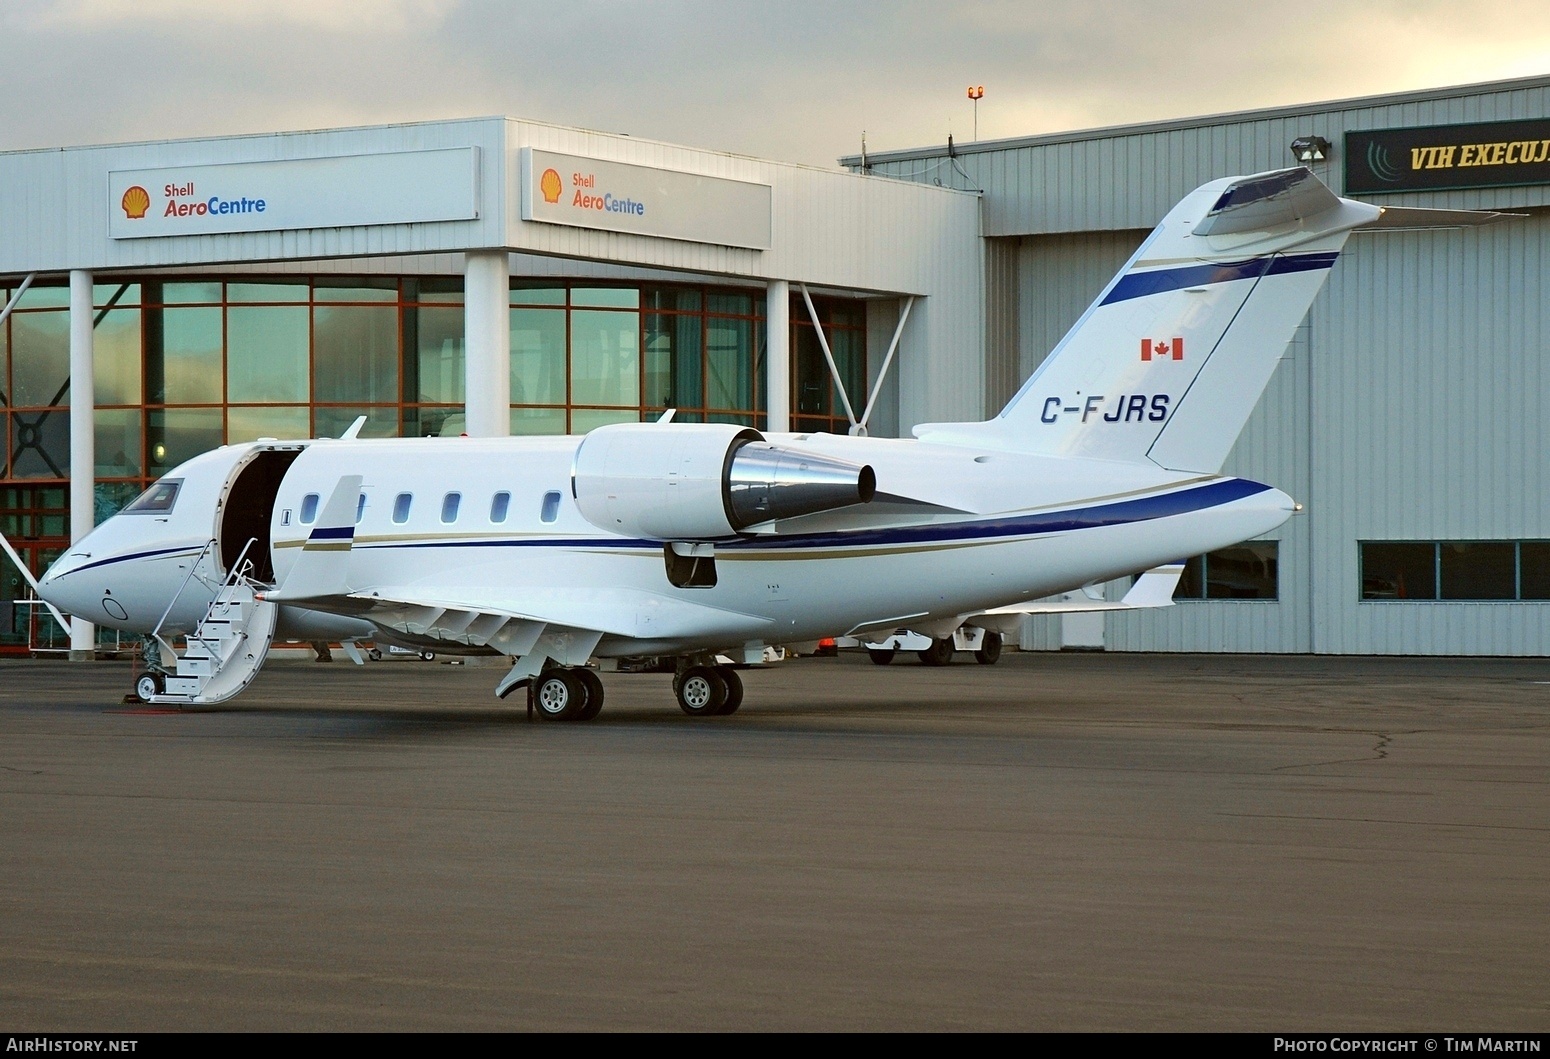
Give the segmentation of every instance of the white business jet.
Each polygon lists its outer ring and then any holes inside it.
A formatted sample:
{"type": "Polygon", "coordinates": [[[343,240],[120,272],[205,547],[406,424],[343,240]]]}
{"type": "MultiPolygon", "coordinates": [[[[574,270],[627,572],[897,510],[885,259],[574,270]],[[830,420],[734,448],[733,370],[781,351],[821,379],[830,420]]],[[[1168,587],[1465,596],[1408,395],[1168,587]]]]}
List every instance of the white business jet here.
{"type": "MultiPolygon", "coordinates": [[[[76,617],[147,636],[148,669],[135,688],[147,702],[206,703],[233,697],[254,678],[274,638],[367,640],[422,650],[508,655],[515,661],[494,690],[502,697],[523,686],[541,717],[588,720],[601,710],[605,693],[588,660],[637,655],[677,656],[676,700],[689,715],[730,714],[743,700],[740,676],[717,655],[754,663],[769,646],[843,635],[872,639],[901,630],[953,629],[967,617],[1169,564],[1275,530],[1297,506],[1276,487],[1219,474],[1223,462],[1351,231],[1363,226],[1479,224],[1484,215],[1384,209],[1336,197],[1306,168],[1208,182],[1173,209],[1001,413],[989,421],[919,425],[915,440],[765,433],[732,425],[655,423],[607,425],[580,437],[268,441],[225,446],[184,463],[61,556],[41,581],[42,598],[76,617]]],[[[1146,592],[1152,605],[1166,605],[1169,593],[1146,592]]]]}

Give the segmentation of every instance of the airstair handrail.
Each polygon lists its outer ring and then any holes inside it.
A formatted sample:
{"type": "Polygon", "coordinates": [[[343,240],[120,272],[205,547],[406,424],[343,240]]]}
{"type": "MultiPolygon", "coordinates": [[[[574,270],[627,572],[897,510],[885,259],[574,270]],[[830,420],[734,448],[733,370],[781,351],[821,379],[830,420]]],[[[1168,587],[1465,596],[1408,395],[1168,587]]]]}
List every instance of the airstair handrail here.
{"type": "Polygon", "coordinates": [[[188,573],[171,599],[163,614],[149,635],[157,638],[171,611],[193,577],[203,559],[217,542],[213,537],[203,547],[191,565],[188,573]]]}

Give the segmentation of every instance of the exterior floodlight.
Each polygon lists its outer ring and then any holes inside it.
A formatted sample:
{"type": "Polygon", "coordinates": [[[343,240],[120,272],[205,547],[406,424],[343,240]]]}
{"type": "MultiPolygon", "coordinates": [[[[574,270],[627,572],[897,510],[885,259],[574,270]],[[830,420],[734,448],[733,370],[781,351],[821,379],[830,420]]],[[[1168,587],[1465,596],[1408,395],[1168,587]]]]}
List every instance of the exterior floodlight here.
{"type": "Polygon", "coordinates": [[[1320,136],[1311,136],[1300,136],[1293,140],[1289,148],[1297,160],[1304,164],[1326,161],[1332,145],[1328,140],[1320,136]]]}

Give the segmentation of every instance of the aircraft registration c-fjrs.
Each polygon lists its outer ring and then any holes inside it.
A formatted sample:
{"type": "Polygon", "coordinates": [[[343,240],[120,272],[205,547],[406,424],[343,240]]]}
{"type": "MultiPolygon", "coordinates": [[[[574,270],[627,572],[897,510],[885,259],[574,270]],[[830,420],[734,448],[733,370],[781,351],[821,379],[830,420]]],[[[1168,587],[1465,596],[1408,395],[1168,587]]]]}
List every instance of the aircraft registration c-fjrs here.
{"type": "Polygon", "coordinates": [[[601,710],[605,691],[589,660],[642,655],[677,656],[677,703],[690,715],[730,714],[742,700],[741,678],[717,656],[753,663],[771,646],[848,634],[878,641],[903,630],[943,638],[971,615],[1169,604],[1182,559],[1274,531],[1297,507],[1280,489],[1219,473],[1226,457],[1349,235],[1360,227],[1436,227],[1483,223],[1495,214],[1381,208],[1338,197],[1304,167],[1209,182],[1177,204],[1005,408],[990,421],[917,425],[914,439],[767,433],[733,425],[656,423],[606,425],[580,437],[517,438],[329,439],[235,443],[187,461],[72,547],[41,579],[39,595],[68,614],[145,636],[147,668],[135,691],[150,703],[209,703],[231,698],[253,681],[274,638],[376,642],[438,652],[509,655],[514,661],[494,690],[501,698],[522,687],[541,717],[588,720],[601,710]],[[1020,604],[1146,570],[1124,603],[1020,604]]]}

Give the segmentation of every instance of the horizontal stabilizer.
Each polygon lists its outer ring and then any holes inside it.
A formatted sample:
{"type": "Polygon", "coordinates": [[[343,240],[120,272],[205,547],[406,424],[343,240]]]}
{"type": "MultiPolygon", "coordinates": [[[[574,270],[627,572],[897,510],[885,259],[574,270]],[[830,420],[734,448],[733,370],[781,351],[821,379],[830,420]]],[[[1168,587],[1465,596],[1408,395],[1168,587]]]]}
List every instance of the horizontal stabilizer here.
{"type": "Polygon", "coordinates": [[[1485,211],[1401,207],[1382,207],[1382,213],[1377,219],[1362,226],[1360,231],[1444,229],[1485,226],[1505,219],[1528,216],[1526,214],[1485,211]]]}

